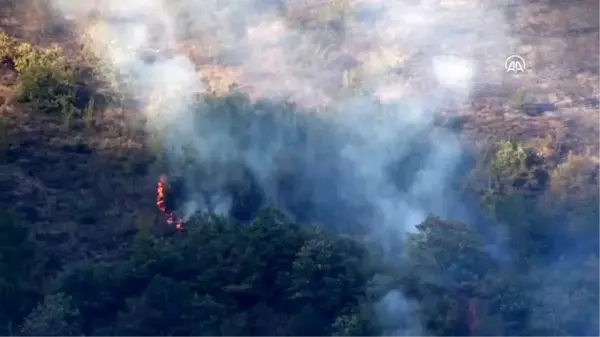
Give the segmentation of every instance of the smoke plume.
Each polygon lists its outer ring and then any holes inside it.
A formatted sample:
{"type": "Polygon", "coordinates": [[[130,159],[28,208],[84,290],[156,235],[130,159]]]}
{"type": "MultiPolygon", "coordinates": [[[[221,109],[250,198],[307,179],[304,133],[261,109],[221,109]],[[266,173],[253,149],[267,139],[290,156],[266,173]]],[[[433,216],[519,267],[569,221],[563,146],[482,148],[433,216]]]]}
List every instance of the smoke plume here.
{"type": "MultiPolygon", "coordinates": [[[[185,219],[200,211],[234,213],[236,197],[230,185],[249,177],[259,188],[263,202],[277,204],[302,220],[332,224],[338,231],[354,226],[368,226],[367,239],[388,247],[405,232],[409,232],[429,214],[466,220],[468,213],[457,200],[453,183],[463,155],[457,136],[434,124],[438,115],[448,109],[463,106],[479,81],[498,82],[503,71],[503,59],[512,45],[501,13],[480,1],[396,1],[356,0],[327,2],[248,0],[233,1],[203,0],[99,0],[94,2],[54,0],[55,7],[76,24],[96,54],[113,69],[116,79],[144,112],[150,132],[160,134],[174,173],[185,177],[190,191],[181,211],[185,219]],[[299,109],[291,114],[289,105],[262,101],[254,105],[242,98],[230,97],[228,102],[238,100],[234,105],[198,99],[215,71],[224,74],[255,98],[286,99],[304,107],[317,107],[322,115],[316,118],[299,109]]],[[[403,311],[397,303],[410,303],[398,293],[389,293],[381,303],[382,311],[393,312],[403,311]]]]}
{"type": "MultiPolygon", "coordinates": [[[[479,74],[485,73],[488,83],[501,63],[485,67],[491,55],[503,55],[509,46],[501,16],[478,3],[450,3],[427,1],[410,4],[395,4],[361,1],[278,3],[255,0],[238,1],[227,5],[215,0],[153,1],[97,1],[90,5],[66,0],[56,0],[55,5],[73,20],[88,18],[81,27],[96,53],[111,65],[145,113],[153,132],[161,132],[170,155],[182,156],[182,149],[190,146],[204,159],[215,161],[242,161],[263,184],[267,184],[272,172],[278,169],[273,159],[288,146],[289,139],[277,139],[277,131],[268,148],[261,148],[259,153],[240,149],[231,138],[237,136],[209,124],[205,129],[201,111],[211,108],[204,104],[196,105],[195,94],[204,90],[202,70],[181,47],[194,38],[210,48],[215,62],[225,68],[238,67],[245,73],[237,82],[261,97],[274,98],[286,97],[305,105],[336,105],[328,118],[342,134],[350,135],[358,141],[341,145],[341,155],[354,177],[342,177],[350,199],[352,194],[362,195],[362,202],[376,204],[382,225],[404,219],[402,226],[408,229],[430,212],[445,213],[447,182],[460,157],[460,149],[455,136],[433,126],[436,113],[466,101],[479,74]],[[399,191],[393,189],[386,171],[393,161],[405,157],[415,137],[426,137],[429,150],[411,185],[399,191]],[[382,113],[372,99],[339,94],[343,85],[359,85],[362,91],[383,101],[401,100],[405,103],[382,113]],[[317,29],[304,22],[311,20],[331,29],[317,29]]],[[[277,198],[267,193],[269,199],[277,198]]]]}

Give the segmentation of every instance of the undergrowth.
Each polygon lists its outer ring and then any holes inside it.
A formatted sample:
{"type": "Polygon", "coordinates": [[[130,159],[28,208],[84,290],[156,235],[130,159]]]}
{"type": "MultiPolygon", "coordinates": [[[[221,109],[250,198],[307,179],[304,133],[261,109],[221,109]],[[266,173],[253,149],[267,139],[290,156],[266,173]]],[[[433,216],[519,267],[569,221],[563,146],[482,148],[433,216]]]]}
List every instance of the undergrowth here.
{"type": "Polygon", "coordinates": [[[18,42],[4,34],[0,34],[0,56],[11,61],[19,76],[18,86],[16,92],[16,98],[21,101],[29,103],[34,110],[47,114],[59,114],[72,115],[74,108],[75,91],[74,86],[75,76],[74,72],[58,45],[48,48],[38,49],[27,43],[18,42]]]}

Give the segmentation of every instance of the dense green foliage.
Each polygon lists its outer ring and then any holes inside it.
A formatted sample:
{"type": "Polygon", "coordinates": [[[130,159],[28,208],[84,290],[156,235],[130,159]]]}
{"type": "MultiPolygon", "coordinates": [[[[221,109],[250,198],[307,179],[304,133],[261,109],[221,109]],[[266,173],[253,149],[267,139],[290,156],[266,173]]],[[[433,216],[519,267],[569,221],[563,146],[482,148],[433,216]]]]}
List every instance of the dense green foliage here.
{"type": "Polygon", "coordinates": [[[239,227],[222,218],[199,218],[190,224],[190,230],[183,235],[164,234],[160,235],[139,234],[135,253],[129,260],[111,264],[84,264],[62,275],[49,295],[25,320],[22,331],[27,334],[46,334],[50,332],[58,334],[177,335],[254,335],[265,334],[320,335],[332,333],[338,315],[355,312],[364,296],[364,287],[370,276],[365,266],[367,254],[363,246],[350,238],[329,235],[316,228],[302,227],[287,220],[277,211],[265,209],[249,226],[239,227]]]}
{"type": "Polygon", "coordinates": [[[35,110],[44,113],[71,115],[75,112],[74,102],[75,98],[74,82],[75,78],[74,73],[60,49],[56,47],[45,49],[37,49],[26,43],[19,43],[0,33],[0,59],[10,59],[19,75],[19,81],[17,91],[17,97],[24,101],[30,102],[35,110]]]}

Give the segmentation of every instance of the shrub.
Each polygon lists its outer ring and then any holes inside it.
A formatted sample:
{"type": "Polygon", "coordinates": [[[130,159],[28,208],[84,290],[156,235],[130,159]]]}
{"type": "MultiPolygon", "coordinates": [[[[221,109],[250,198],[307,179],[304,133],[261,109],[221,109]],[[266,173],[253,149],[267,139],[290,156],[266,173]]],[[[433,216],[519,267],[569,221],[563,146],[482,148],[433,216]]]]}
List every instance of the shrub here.
{"type": "Polygon", "coordinates": [[[549,174],[547,170],[547,163],[531,149],[525,148],[520,144],[508,141],[502,141],[499,145],[491,164],[490,169],[495,181],[497,190],[503,193],[510,193],[518,190],[527,194],[536,195],[542,192],[546,189],[549,179],[549,174]]]}
{"type": "Polygon", "coordinates": [[[29,228],[19,222],[10,214],[0,211],[0,230],[3,234],[0,238],[0,304],[0,334],[6,335],[11,334],[14,327],[18,326],[24,315],[32,309],[40,299],[42,294],[42,287],[43,261],[35,244],[30,238],[29,228]]]}
{"type": "Polygon", "coordinates": [[[0,60],[2,60],[13,57],[15,48],[16,42],[7,35],[3,33],[0,33],[0,60]]]}
{"type": "Polygon", "coordinates": [[[63,113],[68,115],[72,115],[74,108],[74,72],[68,65],[66,59],[62,54],[61,50],[57,47],[38,50],[28,44],[24,43],[15,47],[13,55],[13,60],[17,71],[19,75],[19,84],[17,90],[17,95],[18,99],[31,103],[34,108],[39,111],[45,113],[63,113]]]}

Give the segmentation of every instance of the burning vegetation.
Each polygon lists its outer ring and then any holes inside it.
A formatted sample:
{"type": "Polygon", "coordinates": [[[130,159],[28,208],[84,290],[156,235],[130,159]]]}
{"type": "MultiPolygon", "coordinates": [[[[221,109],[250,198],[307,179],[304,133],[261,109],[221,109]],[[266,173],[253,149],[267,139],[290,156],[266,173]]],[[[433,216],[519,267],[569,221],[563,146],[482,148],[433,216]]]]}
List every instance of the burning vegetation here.
{"type": "Polygon", "coordinates": [[[158,208],[166,217],[166,221],[167,225],[173,227],[179,231],[183,231],[183,222],[174,212],[170,206],[167,202],[168,200],[167,196],[168,192],[168,181],[167,176],[163,174],[159,178],[157,185],[157,201],[156,203],[158,208]]]}

